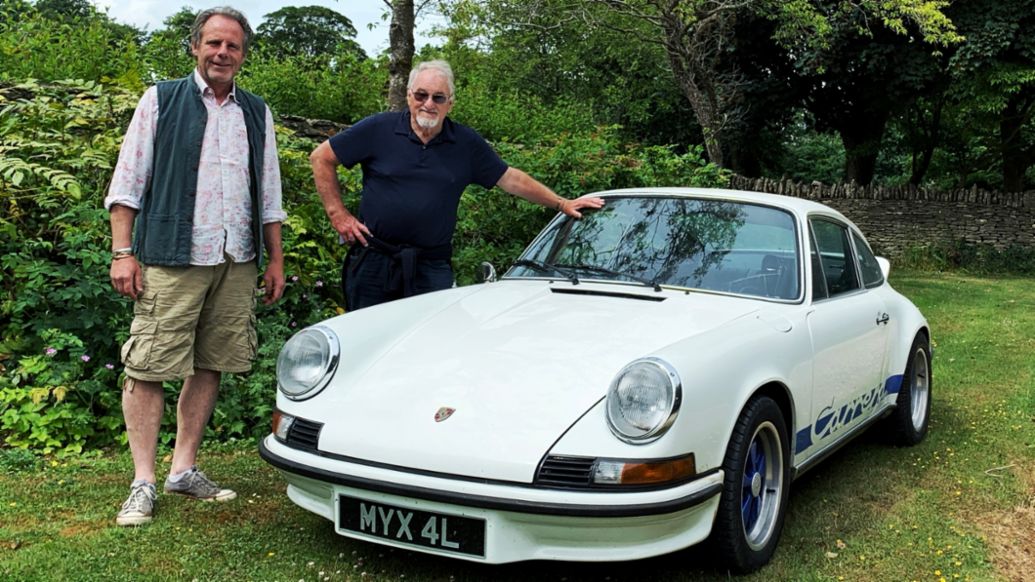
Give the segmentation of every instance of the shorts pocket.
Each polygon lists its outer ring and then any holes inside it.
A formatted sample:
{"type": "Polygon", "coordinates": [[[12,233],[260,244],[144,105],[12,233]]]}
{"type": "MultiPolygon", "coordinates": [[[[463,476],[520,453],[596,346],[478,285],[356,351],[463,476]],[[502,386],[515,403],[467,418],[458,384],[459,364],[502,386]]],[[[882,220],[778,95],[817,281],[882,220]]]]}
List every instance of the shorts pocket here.
{"type": "Polygon", "coordinates": [[[151,358],[151,353],[154,347],[155,333],[157,326],[157,322],[135,318],[131,324],[130,337],[123,345],[121,351],[121,360],[126,366],[139,370],[143,370],[147,368],[151,358]]]}
{"type": "Polygon", "coordinates": [[[134,303],[134,315],[152,315],[154,312],[158,297],[157,293],[146,290],[142,292],[134,303]]]}

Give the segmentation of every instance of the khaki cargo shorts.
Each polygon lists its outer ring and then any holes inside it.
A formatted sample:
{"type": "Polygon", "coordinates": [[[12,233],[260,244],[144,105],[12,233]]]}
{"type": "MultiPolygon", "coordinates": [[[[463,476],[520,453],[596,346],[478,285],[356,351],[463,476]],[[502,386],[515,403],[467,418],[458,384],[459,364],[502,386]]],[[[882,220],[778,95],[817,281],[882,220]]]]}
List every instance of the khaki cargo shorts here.
{"type": "Polygon", "coordinates": [[[234,373],[248,372],[256,355],[257,341],[254,312],[257,271],[256,262],[234,263],[228,260],[220,265],[179,267],[142,266],[144,290],[134,304],[134,315],[129,338],[122,347],[121,356],[127,377],[145,381],[162,381],[183,379],[194,374],[195,368],[234,373]]]}

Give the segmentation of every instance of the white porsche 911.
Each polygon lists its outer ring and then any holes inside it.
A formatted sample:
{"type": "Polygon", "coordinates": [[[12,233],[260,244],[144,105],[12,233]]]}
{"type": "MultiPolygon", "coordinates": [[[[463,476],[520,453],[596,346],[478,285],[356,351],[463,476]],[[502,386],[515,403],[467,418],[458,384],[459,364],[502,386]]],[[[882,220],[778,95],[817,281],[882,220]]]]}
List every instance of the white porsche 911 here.
{"type": "Polygon", "coordinates": [[[917,307],[887,284],[888,261],[875,257],[860,230],[838,212],[816,202],[774,195],[724,190],[659,188],[602,192],[607,204],[577,220],[558,214],[500,280],[423,295],[345,314],[302,330],[286,343],[277,361],[278,392],[272,432],[260,445],[261,456],[284,474],[291,501],[327,519],[342,536],[490,564],[535,559],[603,561],[636,559],[671,552],[707,540],[732,572],[749,572],[769,562],[780,536],[793,479],[874,424],[896,445],[918,444],[927,432],[931,400],[930,328],[917,307]]]}

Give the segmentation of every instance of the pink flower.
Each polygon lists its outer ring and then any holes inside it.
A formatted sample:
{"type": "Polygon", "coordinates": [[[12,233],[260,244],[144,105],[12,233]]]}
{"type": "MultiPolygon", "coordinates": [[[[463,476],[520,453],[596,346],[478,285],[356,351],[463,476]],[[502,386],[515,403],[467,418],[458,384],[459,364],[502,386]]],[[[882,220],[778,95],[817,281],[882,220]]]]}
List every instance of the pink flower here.
{"type": "Polygon", "coordinates": [[[111,363],[106,363],[105,366],[106,369],[112,370],[114,369],[114,365],[111,363]]]}
{"type": "Polygon", "coordinates": [[[315,287],[318,288],[322,288],[324,284],[325,283],[321,280],[317,280],[315,283],[315,287]]]}
{"type": "Polygon", "coordinates": [[[47,347],[45,350],[45,354],[48,356],[54,356],[57,352],[56,348],[51,347],[47,347]]]}
{"type": "Polygon", "coordinates": [[[91,358],[90,357],[89,355],[83,354],[80,359],[84,362],[89,362],[91,358]]]}

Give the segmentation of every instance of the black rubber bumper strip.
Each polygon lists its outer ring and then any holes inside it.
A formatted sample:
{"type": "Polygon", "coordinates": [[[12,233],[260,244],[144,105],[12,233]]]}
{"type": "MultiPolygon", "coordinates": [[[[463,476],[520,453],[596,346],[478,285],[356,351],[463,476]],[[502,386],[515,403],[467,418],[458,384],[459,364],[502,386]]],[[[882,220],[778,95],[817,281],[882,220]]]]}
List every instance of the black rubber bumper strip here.
{"type": "Polygon", "coordinates": [[[327,483],[351,487],[358,489],[468,507],[528,514],[599,518],[632,517],[669,514],[691,508],[707,501],[720,492],[722,484],[716,483],[698,492],[676,499],[655,503],[620,505],[594,505],[536,502],[457,493],[423,487],[409,486],[348,475],[315,468],[281,457],[270,451],[263,440],[259,446],[260,457],[272,466],[285,472],[327,483]]]}

